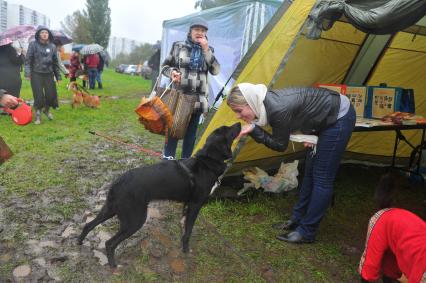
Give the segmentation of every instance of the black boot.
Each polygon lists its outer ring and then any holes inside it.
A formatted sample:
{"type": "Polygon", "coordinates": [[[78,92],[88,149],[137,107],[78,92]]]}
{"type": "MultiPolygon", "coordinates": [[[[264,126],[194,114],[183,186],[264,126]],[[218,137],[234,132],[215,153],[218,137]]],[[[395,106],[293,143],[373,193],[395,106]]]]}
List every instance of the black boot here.
{"type": "Polygon", "coordinates": [[[102,83],[98,83],[98,88],[101,89],[103,88],[102,83]]]}

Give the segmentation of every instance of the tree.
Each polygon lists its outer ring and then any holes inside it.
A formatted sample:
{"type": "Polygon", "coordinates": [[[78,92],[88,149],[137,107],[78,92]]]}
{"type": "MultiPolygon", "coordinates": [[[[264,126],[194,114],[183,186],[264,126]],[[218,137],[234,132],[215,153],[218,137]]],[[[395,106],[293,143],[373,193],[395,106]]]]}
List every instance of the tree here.
{"type": "Polygon", "coordinates": [[[201,8],[201,10],[204,10],[220,6],[226,5],[232,3],[240,1],[238,0],[196,0],[195,3],[195,8],[201,8]]]}
{"type": "Polygon", "coordinates": [[[110,18],[111,11],[109,7],[109,0],[87,0],[86,4],[87,12],[84,12],[86,17],[89,22],[88,31],[92,40],[92,42],[97,43],[106,48],[108,45],[109,39],[111,32],[111,16],[110,18]]]}
{"type": "Polygon", "coordinates": [[[88,31],[89,26],[89,22],[87,18],[83,13],[79,11],[75,11],[72,15],[68,15],[61,24],[62,28],[66,34],[72,37],[74,42],[88,44],[94,42],[90,35],[88,31]]]}

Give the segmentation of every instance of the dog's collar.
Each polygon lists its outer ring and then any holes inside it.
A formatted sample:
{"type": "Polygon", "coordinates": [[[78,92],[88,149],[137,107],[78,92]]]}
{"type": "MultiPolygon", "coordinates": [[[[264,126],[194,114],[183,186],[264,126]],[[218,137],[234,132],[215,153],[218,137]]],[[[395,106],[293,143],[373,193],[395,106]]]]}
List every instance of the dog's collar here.
{"type": "Polygon", "coordinates": [[[211,190],[210,195],[212,195],[217,188],[218,187],[221,185],[221,181],[231,167],[233,163],[247,139],[247,136],[241,137],[237,144],[234,151],[233,150],[232,156],[230,159],[226,160],[226,167],[223,173],[219,176],[217,180],[213,186],[211,190]]]}
{"type": "Polygon", "coordinates": [[[192,190],[195,186],[195,178],[194,176],[188,167],[182,162],[178,160],[175,160],[179,167],[189,176],[190,184],[190,189],[192,190]]]}

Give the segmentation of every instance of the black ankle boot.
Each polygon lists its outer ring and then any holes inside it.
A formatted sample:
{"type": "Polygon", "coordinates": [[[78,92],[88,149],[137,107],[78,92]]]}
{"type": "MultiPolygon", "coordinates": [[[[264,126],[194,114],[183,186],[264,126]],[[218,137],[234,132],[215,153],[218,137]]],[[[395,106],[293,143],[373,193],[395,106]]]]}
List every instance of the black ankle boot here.
{"type": "Polygon", "coordinates": [[[98,83],[98,88],[101,89],[103,88],[102,83],[98,83]]]}

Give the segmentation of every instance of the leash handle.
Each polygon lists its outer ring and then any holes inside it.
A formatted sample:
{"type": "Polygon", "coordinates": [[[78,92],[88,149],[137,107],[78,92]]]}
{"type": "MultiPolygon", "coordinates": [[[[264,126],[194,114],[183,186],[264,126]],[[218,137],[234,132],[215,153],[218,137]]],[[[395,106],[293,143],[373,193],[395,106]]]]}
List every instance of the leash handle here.
{"type": "Polygon", "coordinates": [[[18,104],[15,108],[12,109],[7,107],[0,107],[0,109],[6,112],[7,113],[12,114],[20,104],[25,103],[25,101],[21,98],[19,98],[17,99],[19,103],[18,104]]]}

